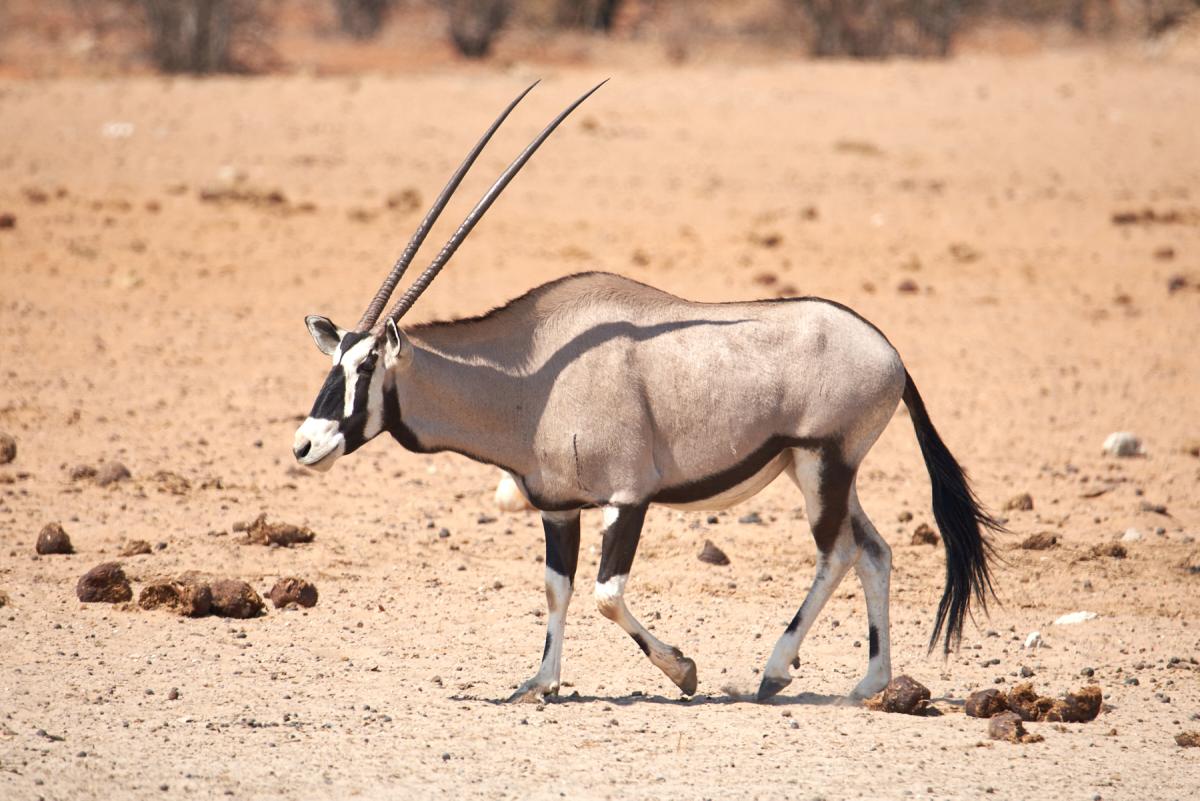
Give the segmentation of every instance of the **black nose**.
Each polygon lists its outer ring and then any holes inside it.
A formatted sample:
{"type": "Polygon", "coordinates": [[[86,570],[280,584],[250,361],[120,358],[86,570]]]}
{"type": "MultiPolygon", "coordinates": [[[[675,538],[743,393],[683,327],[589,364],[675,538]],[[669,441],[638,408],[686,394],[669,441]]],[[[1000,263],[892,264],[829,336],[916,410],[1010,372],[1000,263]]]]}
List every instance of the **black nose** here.
{"type": "Polygon", "coordinates": [[[293,451],[296,459],[303,459],[309,452],[311,448],[311,442],[306,440],[302,445],[294,447],[293,451]]]}

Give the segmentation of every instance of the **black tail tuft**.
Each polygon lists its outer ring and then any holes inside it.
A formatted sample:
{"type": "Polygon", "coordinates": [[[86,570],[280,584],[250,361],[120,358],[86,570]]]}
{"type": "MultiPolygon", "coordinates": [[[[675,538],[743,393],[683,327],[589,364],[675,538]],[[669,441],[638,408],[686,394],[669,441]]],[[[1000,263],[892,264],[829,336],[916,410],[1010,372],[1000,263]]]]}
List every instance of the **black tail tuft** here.
{"type": "Polygon", "coordinates": [[[933,512],[946,551],[946,581],[929,644],[932,652],[945,626],[943,651],[947,653],[961,641],[962,631],[972,600],[986,613],[988,596],[994,597],[989,562],[995,553],[985,530],[1004,532],[1003,526],[983,510],[968,482],[966,475],[937,433],[914,383],[906,371],[906,382],[903,398],[912,420],[918,442],[931,479],[933,512]]]}

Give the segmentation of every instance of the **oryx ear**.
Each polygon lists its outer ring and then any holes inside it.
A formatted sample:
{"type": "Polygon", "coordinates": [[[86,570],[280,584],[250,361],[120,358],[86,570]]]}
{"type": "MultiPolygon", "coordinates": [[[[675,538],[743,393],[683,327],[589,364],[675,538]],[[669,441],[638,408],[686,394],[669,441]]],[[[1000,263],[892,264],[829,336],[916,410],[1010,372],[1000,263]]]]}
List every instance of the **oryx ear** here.
{"type": "Polygon", "coordinates": [[[403,367],[411,362],[413,349],[409,340],[398,328],[392,319],[388,319],[385,323],[384,328],[385,335],[384,360],[385,367],[390,369],[398,365],[403,367]]]}
{"type": "Polygon", "coordinates": [[[345,332],[336,326],[332,321],[325,317],[316,315],[310,315],[305,318],[306,325],[319,350],[324,354],[332,356],[338,347],[345,332]]]}

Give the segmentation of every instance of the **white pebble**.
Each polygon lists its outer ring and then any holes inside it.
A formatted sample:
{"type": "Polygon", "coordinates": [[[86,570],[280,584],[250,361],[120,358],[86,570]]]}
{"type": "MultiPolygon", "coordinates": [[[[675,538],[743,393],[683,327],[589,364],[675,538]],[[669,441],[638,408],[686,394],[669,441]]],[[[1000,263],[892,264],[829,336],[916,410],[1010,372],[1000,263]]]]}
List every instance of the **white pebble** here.
{"type": "Polygon", "coordinates": [[[1065,614],[1054,620],[1053,625],[1072,625],[1088,621],[1098,617],[1097,613],[1089,611],[1078,611],[1071,613],[1065,614]]]}
{"type": "Polygon", "coordinates": [[[1043,641],[1039,631],[1032,631],[1027,637],[1024,642],[1023,648],[1028,649],[1036,649],[1042,645],[1043,641]]]}
{"type": "Polygon", "coordinates": [[[1143,537],[1142,533],[1136,528],[1128,528],[1120,539],[1124,542],[1135,542],[1141,540],[1143,537]]]}
{"type": "Polygon", "coordinates": [[[1143,454],[1141,440],[1134,434],[1127,432],[1114,432],[1107,437],[1103,445],[1103,452],[1109,455],[1119,457],[1131,457],[1143,454]]]}

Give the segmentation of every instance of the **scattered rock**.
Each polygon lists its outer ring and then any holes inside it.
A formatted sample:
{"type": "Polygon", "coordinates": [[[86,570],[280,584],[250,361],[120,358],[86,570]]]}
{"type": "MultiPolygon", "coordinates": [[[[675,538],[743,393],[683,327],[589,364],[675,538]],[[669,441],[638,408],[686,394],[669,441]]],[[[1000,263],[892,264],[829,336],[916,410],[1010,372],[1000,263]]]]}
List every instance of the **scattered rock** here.
{"type": "Polygon", "coordinates": [[[705,540],[704,546],[698,557],[700,561],[715,565],[722,566],[729,565],[730,561],[727,555],[710,540],[705,540]]]}
{"type": "Polygon", "coordinates": [[[902,510],[897,516],[897,521],[902,523],[906,522],[910,522],[913,518],[912,512],[908,510],[902,510]]]}
{"type": "Polygon", "coordinates": [[[1,590],[0,591],[0,609],[10,604],[11,600],[7,593],[1,590]]]}
{"type": "Polygon", "coordinates": [[[153,475],[152,479],[159,484],[159,491],[175,495],[186,495],[191,488],[190,482],[184,477],[170,471],[160,470],[153,475]]]}
{"type": "Polygon", "coordinates": [[[1200,551],[1194,551],[1185,558],[1179,565],[1180,568],[1193,575],[1200,575],[1200,551]]]}
{"type": "Polygon", "coordinates": [[[981,255],[977,250],[968,244],[959,242],[960,243],[952,243],[949,247],[949,253],[958,263],[970,263],[978,260],[981,255]]]}
{"type": "Polygon", "coordinates": [[[78,464],[69,469],[68,475],[71,480],[76,481],[94,478],[97,472],[93,466],[84,464],[78,464]]]}
{"type": "Polygon", "coordinates": [[[1181,273],[1177,273],[1170,276],[1167,281],[1167,289],[1169,294],[1174,294],[1189,287],[1190,281],[1187,275],[1181,273]]]}
{"type": "Polygon", "coordinates": [[[141,555],[146,555],[152,553],[152,549],[149,543],[143,540],[131,540],[124,544],[118,554],[123,557],[131,557],[141,555]]]}
{"type": "Polygon", "coordinates": [[[1193,457],[1200,458],[1200,440],[1187,440],[1181,447],[1182,452],[1193,457]]]}
{"type": "Polygon", "coordinates": [[[211,611],[213,600],[212,590],[207,584],[188,577],[155,582],[143,588],[138,598],[138,604],[142,609],[149,610],[164,608],[181,616],[200,617],[206,615],[211,611]]]}
{"type": "Polygon", "coordinates": [[[1028,721],[1036,721],[1041,720],[1054,704],[1054,700],[1037,694],[1032,683],[1023,683],[1016,686],[1009,691],[1007,699],[1008,708],[1023,720],[1028,721]]]}
{"type": "Polygon", "coordinates": [[[1032,631],[1027,636],[1023,644],[1023,649],[1037,649],[1044,643],[1039,631],[1032,631]]]}
{"type": "Polygon", "coordinates": [[[35,549],[37,553],[42,555],[61,554],[71,554],[75,552],[69,537],[61,525],[57,522],[52,522],[45,525],[40,532],[37,539],[35,549]]]}
{"type": "Polygon", "coordinates": [[[250,544],[273,545],[284,547],[312,542],[315,537],[315,533],[311,529],[287,523],[267,523],[265,512],[246,527],[246,542],[250,544]]]}
{"type": "Polygon", "coordinates": [[[1128,432],[1116,432],[1111,434],[1106,438],[1102,447],[1104,453],[1112,456],[1124,458],[1143,455],[1142,442],[1136,435],[1128,432]]]}
{"type": "Polygon", "coordinates": [[[1078,611],[1071,613],[1065,614],[1057,618],[1053,621],[1053,625],[1059,626],[1064,625],[1072,625],[1077,624],[1095,619],[1098,615],[1094,612],[1088,611],[1078,611]]]}
{"type": "Polygon", "coordinates": [[[218,616],[242,619],[255,617],[262,613],[265,605],[262,599],[250,585],[243,581],[231,579],[216,580],[210,585],[211,593],[211,612],[218,616]]]}
{"type": "Polygon", "coordinates": [[[939,535],[926,523],[922,523],[917,526],[912,535],[911,540],[911,545],[931,545],[936,546],[940,540],[939,535]]]}
{"type": "Polygon", "coordinates": [[[1032,496],[1026,492],[1012,497],[1005,503],[1003,508],[1007,510],[1031,511],[1034,507],[1032,496]]]}
{"type": "Polygon", "coordinates": [[[1012,712],[1005,712],[991,718],[988,725],[988,735],[991,739],[1023,744],[1039,742],[1045,739],[1040,735],[1027,733],[1023,725],[1021,717],[1012,712]]]}
{"type": "Polygon", "coordinates": [[[1071,693],[1067,693],[1065,699],[1054,701],[1052,706],[1041,719],[1050,722],[1082,723],[1094,720],[1101,710],[1103,699],[1101,688],[1095,685],[1090,685],[1071,693]]]}
{"type": "Polygon", "coordinates": [[[1128,528],[1123,534],[1121,538],[1121,542],[1134,542],[1139,541],[1144,537],[1139,530],[1135,528],[1128,528]]]}
{"type": "Polygon", "coordinates": [[[1170,246],[1162,246],[1157,248],[1152,252],[1155,259],[1166,261],[1172,260],[1175,256],[1176,252],[1174,248],[1170,246]]]}
{"type": "Polygon", "coordinates": [[[0,213],[0,230],[5,230],[14,229],[16,225],[16,219],[15,215],[9,212],[0,213]]]}
{"type": "Polygon", "coordinates": [[[1127,557],[1128,553],[1126,547],[1117,542],[1110,542],[1094,546],[1089,552],[1090,557],[1095,558],[1107,557],[1117,559],[1123,559],[1127,557]]]}
{"type": "Polygon", "coordinates": [[[906,278],[901,280],[897,286],[897,291],[902,294],[914,294],[920,291],[919,285],[912,278],[906,278]]]}
{"type": "Polygon", "coordinates": [[[7,464],[13,462],[17,454],[17,445],[15,440],[12,436],[5,433],[0,433],[0,464],[7,464]]]}
{"type": "Polygon", "coordinates": [[[965,705],[965,712],[968,716],[980,718],[990,718],[1008,710],[1008,705],[1006,697],[999,689],[986,689],[971,694],[967,699],[965,705]]]}
{"type": "Polygon", "coordinates": [[[118,562],[107,562],[94,567],[82,576],[77,582],[76,593],[79,600],[86,603],[98,602],[111,603],[123,603],[131,600],[133,596],[131,585],[118,562]]]}
{"type": "Polygon", "coordinates": [[[1027,550],[1049,550],[1057,547],[1059,543],[1059,539],[1057,535],[1050,532],[1039,532],[1029,536],[1021,542],[1019,548],[1027,550]]]}
{"type": "Polygon", "coordinates": [[[389,194],[385,202],[388,209],[404,213],[415,211],[422,206],[420,193],[415,189],[410,187],[389,194]]]}
{"type": "Polygon", "coordinates": [[[97,466],[94,474],[96,485],[103,487],[108,486],[129,479],[131,474],[127,467],[121,463],[115,462],[104,462],[97,466]]]}
{"type": "Polygon", "coordinates": [[[1175,735],[1175,741],[1179,747],[1200,747],[1200,731],[1186,731],[1175,735]]]}
{"type": "Polygon", "coordinates": [[[902,675],[893,679],[881,693],[864,702],[865,707],[891,713],[922,715],[926,713],[931,694],[928,688],[906,675],[902,675]]]}
{"type": "Polygon", "coordinates": [[[762,524],[763,522],[759,512],[751,512],[738,518],[738,524],[762,524]]]}
{"type": "Polygon", "coordinates": [[[1166,505],[1150,502],[1151,501],[1142,500],[1139,504],[1140,511],[1152,513],[1170,517],[1166,505]]]}
{"type": "Polygon", "coordinates": [[[317,587],[303,579],[295,577],[289,577],[278,580],[267,595],[276,608],[282,608],[290,604],[297,604],[302,607],[311,608],[317,603],[318,597],[317,587]]]}

